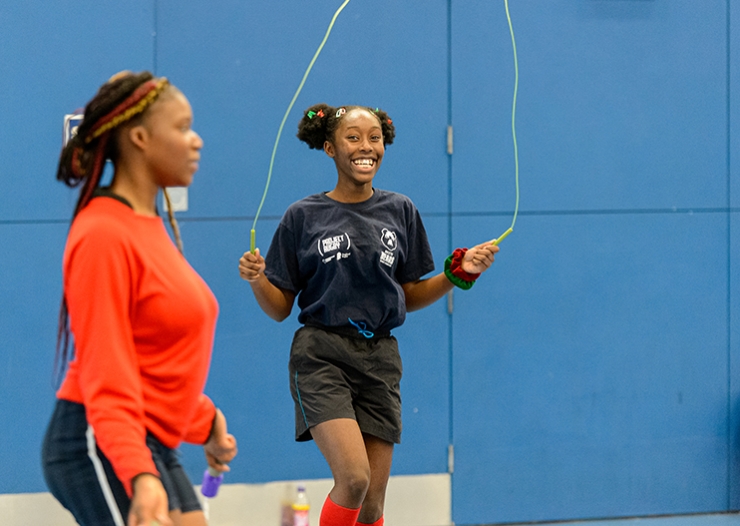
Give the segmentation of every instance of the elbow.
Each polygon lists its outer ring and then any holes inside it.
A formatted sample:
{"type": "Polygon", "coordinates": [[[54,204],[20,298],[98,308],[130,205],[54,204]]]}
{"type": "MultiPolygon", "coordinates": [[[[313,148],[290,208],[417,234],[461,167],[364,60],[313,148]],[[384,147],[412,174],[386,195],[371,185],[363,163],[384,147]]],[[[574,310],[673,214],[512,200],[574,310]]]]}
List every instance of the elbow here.
{"type": "Polygon", "coordinates": [[[421,309],[422,307],[412,303],[407,303],[406,306],[406,311],[409,312],[413,312],[421,309]]]}
{"type": "Polygon", "coordinates": [[[278,322],[282,322],[290,316],[292,308],[285,308],[281,309],[277,309],[268,314],[274,320],[278,322]]]}

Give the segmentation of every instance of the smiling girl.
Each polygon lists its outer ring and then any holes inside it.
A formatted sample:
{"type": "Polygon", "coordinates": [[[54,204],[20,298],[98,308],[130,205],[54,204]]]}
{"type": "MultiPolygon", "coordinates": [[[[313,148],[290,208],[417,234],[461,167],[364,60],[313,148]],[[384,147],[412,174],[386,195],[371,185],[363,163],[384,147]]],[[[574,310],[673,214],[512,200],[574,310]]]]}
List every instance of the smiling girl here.
{"type": "Polygon", "coordinates": [[[479,274],[489,268],[499,247],[487,242],[467,250],[458,248],[445,264],[445,272],[426,279],[421,278],[435,268],[421,216],[409,198],[400,194],[373,187],[373,180],[382,163],[386,146],[392,144],[396,132],[392,121],[383,110],[356,106],[332,107],[320,103],[307,109],[299,124],[298,138],[311,148],[324,151],[336,164],[337,182],[333,190],[304,198],[287,208],[273,239],[265,260],[257,250],[243,254],[239,266],[240,276],[249,282],[259,306],[271,317],[280,322],[289,316],[296,297],[300,308],[298,319],[303,325],[294,336],[289,365],[291,390],[295,403],[296,441],[314,440],[330,466],[335,484],[322,507],[320,526],[382,525],[385,494],[390,472],[394,445],[401,439],[401,412],[400,383],[402,367],[396,339],[390,331],[403,323],[407,312],[423,308],[441,298],[456,285],[469,289],[479,274]]]}

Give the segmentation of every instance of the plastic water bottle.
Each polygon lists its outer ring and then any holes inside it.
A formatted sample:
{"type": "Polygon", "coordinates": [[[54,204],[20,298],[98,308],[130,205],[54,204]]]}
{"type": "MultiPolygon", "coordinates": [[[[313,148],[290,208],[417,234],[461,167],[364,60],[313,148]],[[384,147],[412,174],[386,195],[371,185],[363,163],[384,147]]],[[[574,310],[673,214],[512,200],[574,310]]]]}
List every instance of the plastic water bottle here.
{"type": "Polygon", "coordinates": [[[310,505],[305,486],[301,485],[297,485],[297,493],[292,505],[293,515],[293,526],[309,526],[309,517],[310,505]]]}

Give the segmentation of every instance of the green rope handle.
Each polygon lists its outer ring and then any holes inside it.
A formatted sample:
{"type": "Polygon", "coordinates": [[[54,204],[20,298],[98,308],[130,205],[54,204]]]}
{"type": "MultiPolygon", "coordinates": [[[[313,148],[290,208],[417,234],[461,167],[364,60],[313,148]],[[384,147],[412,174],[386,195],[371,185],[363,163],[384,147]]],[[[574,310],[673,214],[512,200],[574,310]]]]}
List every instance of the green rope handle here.
{"type": "Polygon", "coordinates": [[[332,30],[336,20],[341,12],[351,0],[345,0],[342,5],[338,8],[331,20],[329,26],[323,39],[304,74],[302,79],[287,109],[281,122],[273,148],[269,166],[268,175],[263,195],[254,220],[250,234],[250,249],[253,254],[255,251],[255,228],[268,191],[271,180],[275,157],[277,149],[285,123],[299,95],[314,64],[321,52],[332,30]]]}
{"type": "Polygon", "coordinates": [[[511,36],[514,60],[515,76],[514,91],[512,107],[512,131],[514,152],[515,168],[516,194],[516,198],[515,209],[511,226],[498,238],[493,240],[492,244],[497,245],[505,238],[512,233],[517,219],[518,213],[520,196],[519,179],[519,164],[518,149],[516,131],[516,108],[519,79],[519,72],[516,45],[513,27],[509,10],[508,0],[504,0],[505,8],[511,36]]]}

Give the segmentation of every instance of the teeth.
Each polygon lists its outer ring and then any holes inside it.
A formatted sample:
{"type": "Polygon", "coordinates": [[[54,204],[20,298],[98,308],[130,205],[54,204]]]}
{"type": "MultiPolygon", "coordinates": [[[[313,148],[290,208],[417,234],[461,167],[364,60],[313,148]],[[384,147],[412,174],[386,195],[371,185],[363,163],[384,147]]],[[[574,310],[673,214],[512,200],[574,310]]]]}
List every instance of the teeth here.
{"type": "Polygon", "coordinates": [[[374,162],[372,159],[359,159],[352,162],[357,165],[360,166],[373,166],[374,162]]]}

